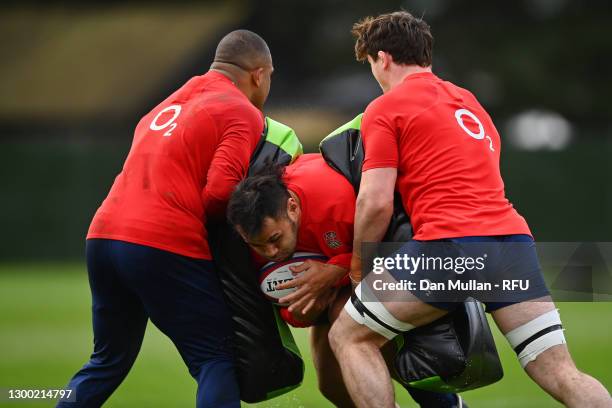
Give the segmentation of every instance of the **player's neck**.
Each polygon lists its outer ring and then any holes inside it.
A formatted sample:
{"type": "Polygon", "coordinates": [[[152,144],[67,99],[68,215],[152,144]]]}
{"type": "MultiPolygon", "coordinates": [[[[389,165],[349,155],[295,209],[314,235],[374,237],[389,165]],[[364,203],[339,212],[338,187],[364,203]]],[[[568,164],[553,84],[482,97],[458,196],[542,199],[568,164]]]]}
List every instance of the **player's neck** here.
{"type": "Polygon", "coordinates": [[[385,93],[393,89],[402,83],[409,76],[415,74],[427,72],[432,72],[431,66],[424,67],[417,65],[396,65],[395,63],[391,70],[389,77],[388,85],[386,88],[385,93]]]}
{"type": "Polygon", "coordinates": [[[220,73],[226,77],[250,100],[252,99],[252,95],[253,91],[251,86],[250,88],[248,79],[244,73],[244,71],[230,64],[217,62],[213,62],[211,66],[210,70],[220,73]]]}

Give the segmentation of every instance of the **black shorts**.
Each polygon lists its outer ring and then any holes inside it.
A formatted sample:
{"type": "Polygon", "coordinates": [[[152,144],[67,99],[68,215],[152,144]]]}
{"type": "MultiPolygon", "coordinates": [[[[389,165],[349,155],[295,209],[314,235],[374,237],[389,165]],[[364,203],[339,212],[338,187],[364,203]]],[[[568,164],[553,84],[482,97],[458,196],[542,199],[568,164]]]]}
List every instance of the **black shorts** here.
{"type": "MultiPolygon", "coordinates": [[[[385,268],[396,282],[402,283],[402,290],[406,290],[424,302],[445,310],[453,310],[456,306],[470,297],[482,301],[486,306],[487,313],[512,304],[536,299],[549,295],[539,263],[534,241],[529,235],[506,235],[485,237],[464,237],[430,241],[409,241],[391,256],[397,261],[392,268],[385,268]]],[[[378,294],[378,300],[391,300],[382,296],[378,294]]]]}

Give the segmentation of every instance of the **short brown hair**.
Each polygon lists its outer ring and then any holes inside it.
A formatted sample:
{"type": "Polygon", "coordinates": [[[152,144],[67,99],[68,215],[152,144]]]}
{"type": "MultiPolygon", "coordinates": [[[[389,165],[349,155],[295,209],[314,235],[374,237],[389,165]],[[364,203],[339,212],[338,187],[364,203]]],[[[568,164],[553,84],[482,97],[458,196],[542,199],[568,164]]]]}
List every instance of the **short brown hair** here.
{"type": "Polygon", "coordinates": [[[367,60],[369,54],[374,60],[378,59],[378,50],[390,53],[395,63],[407,65],[414,64],[424,67],[431,65],[432,57],[433,37],[428,24],[423,20],[415,17],[404,10],[380,15],[376,17],[366,17],[353,25],[352,32],[356,39],[355,52],[357,60],[362,62],[367,60]]]}

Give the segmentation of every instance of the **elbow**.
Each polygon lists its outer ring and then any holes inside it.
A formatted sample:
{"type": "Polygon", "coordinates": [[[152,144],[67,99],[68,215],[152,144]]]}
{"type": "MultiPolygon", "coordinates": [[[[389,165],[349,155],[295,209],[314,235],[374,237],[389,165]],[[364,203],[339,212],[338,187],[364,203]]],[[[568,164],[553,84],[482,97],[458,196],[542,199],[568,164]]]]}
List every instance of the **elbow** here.
{"type": "Polygon", "coordinates": [[[393,197],[389,198],[378,195],[359,195],[357,199],[357,211],[359,211],[370,216],[367,218],[374,218],[387,219],[391,217],[393,213],[393,205],[394,207],[393,197]]]}

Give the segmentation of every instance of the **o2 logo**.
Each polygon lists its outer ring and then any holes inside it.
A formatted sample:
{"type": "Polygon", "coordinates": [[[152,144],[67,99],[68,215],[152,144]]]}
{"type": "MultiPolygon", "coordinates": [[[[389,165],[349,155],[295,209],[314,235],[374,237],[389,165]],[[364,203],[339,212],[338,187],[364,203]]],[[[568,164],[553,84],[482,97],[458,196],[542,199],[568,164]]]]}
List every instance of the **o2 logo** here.
{"type": "Polygon", "coordinates": [[[481,140],[486,138],[489,142],[489,150],[494,151],[492,139],[490,136],[486,135],[482,123],[475,114],[470,111],[466,109],[460,109],[455,112],[455,117],[460,127],[471,137],[478,140],[481,140]],[[466,115],[469,118],[478,125],[478,133],[475,133],[466,126],[463,119],[466,115]]]}
{"type": "Polygon", "coordinates": [[[172,135],[172,131],[176,128],[177,125],[176,120],[181,112],[181,105],[172,105],[165,108],[158,113],[152,121],[150,125],[150,129],[156,131],[160,131],[169,128],[162,136],[168,137],[172,135]],[[159,118],[164,114],[172,111],[174,112],[171,118],[165,122],[161,124],[158,123],[159,118]]]}

